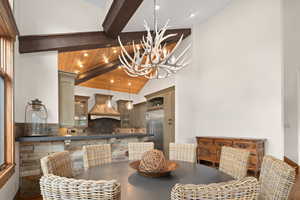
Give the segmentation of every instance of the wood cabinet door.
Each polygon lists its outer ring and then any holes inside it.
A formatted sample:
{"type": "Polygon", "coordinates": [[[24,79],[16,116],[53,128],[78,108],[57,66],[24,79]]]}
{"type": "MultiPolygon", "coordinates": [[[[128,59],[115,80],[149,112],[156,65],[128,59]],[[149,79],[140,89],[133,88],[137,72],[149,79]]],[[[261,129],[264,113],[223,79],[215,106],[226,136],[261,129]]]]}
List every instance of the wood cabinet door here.
{"type": "Polygon", "coordinates": [[[197,151],[198,160],[204,160],[213,162],[217,162],[217,150],[215,146],[198,146],[197,151]]]}
{"type": "Polygon", "coordinates": [[[83,96],[75,95],[75,115],[74,122],[75,126],[80,128],[84,128],[88,127],[88,102],[89,96],[83,96]]]}
{"type": "Polygon", "coordinates": [[[133,112],[130,113],[130,123],[133,128],[146,128],[146,114],[147,106],[145,101],[144,103],[140,103],[135,105],[134,106],[133,112]]]}
{"type": "Polygon", "coordinates": [[[164,151],[166,155],[168,155],[169,147],[169,143],[175,142],[175,90],[174,90],[167,92],[164,96],[164,106],[163,104],[165,117],[164,122],[164,139],[163,137],[164,143],[164,151]]]}
{"type": "Polygon", "coordinates": [[[73,127],[74,125],[75,108],[74,104],[75,102],[74,93],[74,89],[75,79],[76,75],[72,73],[60,72],[59,73],[59,118],[60,126],[63,127],[73,127]]]}

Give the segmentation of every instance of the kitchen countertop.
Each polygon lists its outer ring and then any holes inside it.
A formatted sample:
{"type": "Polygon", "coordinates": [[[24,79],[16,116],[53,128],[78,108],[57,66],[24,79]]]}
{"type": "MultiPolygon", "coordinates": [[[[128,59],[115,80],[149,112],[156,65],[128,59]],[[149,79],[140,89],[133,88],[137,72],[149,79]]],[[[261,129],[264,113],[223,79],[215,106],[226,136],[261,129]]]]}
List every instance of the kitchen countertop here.
{"type": "Polygon", "coordinates": [[[54,136],[56,135],[50,136],[25,136],[16,138],[16,141],[19,142],[44,142],[55,141],[59,141],[72,140],[70,141],[78,140],[82,140],[101,139],[108,139],[115,138],[117,139],[135,137],[150,137],[155,135],[149,134],[136,133],[134,134],[112,134],[92,135],[80,135],[72,136],[74,135],[68,136],[54,136]]]}

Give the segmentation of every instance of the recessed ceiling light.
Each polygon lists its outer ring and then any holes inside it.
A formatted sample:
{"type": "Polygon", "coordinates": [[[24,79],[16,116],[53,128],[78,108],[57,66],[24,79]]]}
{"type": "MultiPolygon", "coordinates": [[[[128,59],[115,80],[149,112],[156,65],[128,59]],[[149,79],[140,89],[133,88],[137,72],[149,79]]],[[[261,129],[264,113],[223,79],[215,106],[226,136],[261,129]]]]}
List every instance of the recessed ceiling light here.
{"type": "Polygon", "coordinates": [[[155,10],[159,10],[160,8],[160,6],[159,5],[155,5],[155,10]]]}
{"type": "Polygon", "coordinates": [[[128,82],[128,86],[131,86],[131,82],[128,82]]]}
{"type": "Polygon", "coordinates": [[[112,79],[111,78],[110,83],[114,83],[114,80],[112,79]]]}
{"type": "Polygon", "coordinates": [[[87,57],[89,54],[88,53],[84,53],[84,57],[87,57]]]}
{"type": "Polygon", "coordinates": [[[80,61],[77,62],[77,63],[80,68],[84,67],[83,66],[83,63],[80,61]]]}
{"type": "Polygon", "coordinates": [[[103,56],[104,61],[105,63],[109,63],[109,59],[105,56],[103,56]]]}
{"type": "Polygon", "coordinates": [[[114,48],[113,53],[117,53],[117,50],[115,49],[114,48]]]}
{"type": "Polygon", "coordinates": [[[195,13],[191,13],[189,17],[192,18],[196,17],[195,16],[195,13]]]}

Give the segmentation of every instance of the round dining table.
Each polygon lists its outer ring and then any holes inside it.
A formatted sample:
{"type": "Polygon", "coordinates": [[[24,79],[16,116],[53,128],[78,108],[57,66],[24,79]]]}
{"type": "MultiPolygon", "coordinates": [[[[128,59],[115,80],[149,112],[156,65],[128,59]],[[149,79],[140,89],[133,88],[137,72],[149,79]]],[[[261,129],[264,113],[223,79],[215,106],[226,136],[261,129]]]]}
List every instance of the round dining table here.
{"type": "Polygon", "coordinates": [[[208,167],[204,165],[193,163],[178,161],[176,161],[179,165],[177,169],[171,173],[172,174],[166,177],[155,178],[145,177],[139,174],[133,169],[129,166],[130,162],[128,161],[124,161],[120,162],[115,162],[95,167],[90,168],[85,170],[79,175],[75,178],[90,180],[114,180],[118,181],[121,185],[121,200],[166,200],[170,199],[171,190],[173,186],[177,183],[186,184],[206,184],[215,183],[233,180],[232,177],[216,169],[208,167]]]}

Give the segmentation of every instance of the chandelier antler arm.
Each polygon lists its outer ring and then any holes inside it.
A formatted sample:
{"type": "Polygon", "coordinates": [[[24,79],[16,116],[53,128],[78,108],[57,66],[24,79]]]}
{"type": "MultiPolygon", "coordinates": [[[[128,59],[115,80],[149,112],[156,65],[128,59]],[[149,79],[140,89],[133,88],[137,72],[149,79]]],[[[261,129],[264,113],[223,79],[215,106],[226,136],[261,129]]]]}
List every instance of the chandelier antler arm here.
{"type": "Polygon", "coordinates": [[[128,60],[127,60],[123,51],[121,51],[121,56],[119,56],[119,59],[126,69],[132,73],[143,73],[143,74],[147,72],[150,67],[146,67],[139,69],[137,68],[140,64],[137,65],[136,62],[132,62],[132,64],[129,64],[128,60]],[[132,66],[137,66],[135,67],[132,66]]]}
{"type": "Polygon", "coordinates": [[[128,62],[128,61],[125,56],[123,51],[121,51],[121,56],[119,56],[119,59],[122,63],[123,64],[126,66],[131,66],[128,62]]]}
{"type": "Polygon", "coordinates": [[[133,66],[141,65],[138,63],[136,63],[136,60],[132,58],[125,48],[120,40],[120,37],[118,37],[119,42],[122,50],[121,53],[121,55],[124,61],[126,61],[127,65],[128,66],[132,66],[128,63],[127,58],[131,61],[133,66]]]}
{"type": "Polygon", "coordinates": [[[146,40],[144,36],[143,35],[142,40],[142,44],[145,51],[150,48],[151,48],[151,43],[148,39],[148,35],[146,38],[146,40]]]}
{"type": "Polygon", "coordinates": [[[180,55],[176,58],[174,62],[175,62],[176,65],[180,59],[186,54],[191,47],[191,44],[189,44],[180,55]]]}
{"type": "Polygon", "coordinates": [[[183,39],[183,34],[178,41],[176,45],[168,55],[167,53],[167,57],[162,60],[160,64],[165,63],[173,64],[177,64],[179,60],[180,60],[182,56],[184,56],[189,49],[190,49],[191,45],[190,43],[181,54],[176,58],[175,59],[174,61],[170,60],[173,56],[175,52],[180,45],[183,39]]]}
{"type": "MultiPolygon", "coordinates": [[[[129,54],[123,45],[121,41],[119,36],[118,35],[118,39],[121,49],[122,49],[121,53],[124,52],[125,54],[130,60],[131,61],[134,63],[134,60],[133,59],[129,54]]],[[[123,53],[122,56],[123,57],[124,57],[123,53]]]]}
{"type": "Polygon", "coordinates": [[[163,41],[162,39],[166,31],[169,27],[168,25],[169,21],[169,19],[166,24],[159,30],[156,31],[155,34],[156,35],[155,40],[155,44],[159,44],[163,41]]]}
{"type": "MultiPolygon", "coordinates": [[[[176,45],[171,52],[171,53],[169,52],[166,57],[161,60],[160,61],[160,62],[156,64],[161,64],[167,61],[174,53],[178,47],[180,45],[183,38],[183,36],[182,34],[176,45]]],[[[178,34],[170,34],[166,36],[161,38],[159,41],[160,42],[159,44],[166,40],[167,39],[171,37],[173,37],[177,35],[178,34]]]]}
{"type": "Polygon", "coordinates": [[[123,71],[127,72],[125,73],[132,77],[144,76],[149,73],[148,71],[142,72],[137,72],[129,68],[126,64],[127,63],[122,62],[124,61],[122,60],[119,61],[123,64],[123,68],[126,69],[123,71]]]}
{"type": "Polygon", "coordinates": [[[179,40],[178,40],[175,46],[165,59],[166,60],[168,60],[172,55],[173,57],[173,55],[177,49],[180,45],[182,41],[183,37],[183,36],[182,34],[179,40]]]}
{"type": "Polygon", "coordinates": [[[127,59],[126,59],[124,54],[122,51],[121,54],[122,57],[119,56],[119,59],[121,63],[122,63],[124,68],[126,68],[128,72],[133,73],[133,74],[137,72],[137,73],[141,73],[140,72],[139,70],[135,70],[135,68],[131,67],[133,66],[129,64],[127,59]]]}

